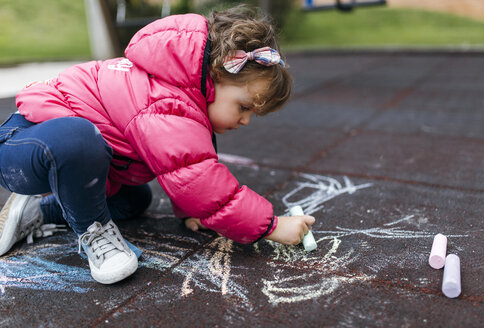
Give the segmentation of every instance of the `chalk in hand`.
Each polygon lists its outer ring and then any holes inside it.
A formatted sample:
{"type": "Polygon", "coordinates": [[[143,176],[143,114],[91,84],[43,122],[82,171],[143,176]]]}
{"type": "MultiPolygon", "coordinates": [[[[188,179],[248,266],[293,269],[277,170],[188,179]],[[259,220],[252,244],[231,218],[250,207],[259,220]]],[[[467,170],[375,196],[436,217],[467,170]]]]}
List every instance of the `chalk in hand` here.
{"type": "MultiPolygon", "coordinates": [[[[311,231],[310,229],[307,234],[304,237],[302,242],[304,247],[307,252],[309,252],[317,248],[317,244],[311,231]]],[[[301,206],[295,206],[290,209],[290,212],[291,216],[301,216],[305,215],[301,206]]]]}
{"type": "Polygon", "coordinates": [[[443,235],[439,233],[439,234],[435,235],[432,246],[428,262],[431,267],[435,269],[440,269],[444,267],[446,255],[447,242],[447,238],[443,235]]]}
{"type": "Polygon", "coordinates": [[[317,248],[317,245],[314,237],[310,229],[307,234],[304,236],[303,241],[303,245],[306,251],[309,252],[317,248]]]}
{"type": "Polygon", "coordinates": [[[454,254],[449,254],[446,258],[445,263],[442,286],[442,291],[444,295],[450,298],[454,298],[459,296],[461,292],[460,262],[460,260],[458,256],[454,254]]]}

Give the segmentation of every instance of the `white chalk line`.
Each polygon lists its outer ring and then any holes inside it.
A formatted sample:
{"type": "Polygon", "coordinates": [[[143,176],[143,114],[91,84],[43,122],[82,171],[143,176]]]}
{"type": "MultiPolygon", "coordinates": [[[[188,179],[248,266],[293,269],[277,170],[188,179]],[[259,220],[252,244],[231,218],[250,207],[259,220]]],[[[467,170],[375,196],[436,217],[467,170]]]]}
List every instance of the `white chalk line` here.
{"type": "Polygon", "coordinates": [[[372,183],[367,183],[359,185],[354,185],[348,177],[343,177],[345,185],[343,185],[336,179],[319,175],[305,174],[301,174],[300,176],[308,181],[301,182],[297,182],[297,186],[283,197],[282,201],[286,209],[285,216],[290,215],[289,209],[295,206],[301,206],[306,215],[311,215],[324,207],[324,203],[336,197],[346,193],[351,194],[355,193],[358,190],[370,187],[372,183]],[[308,196],[292,201],[289,199],[296,198],[297,194],[303,191],[305,189],[314,190],[308,196]]]}
{"type": "Polygon", "coordinates": [[[389,226],[394,225],[401,222],[408,221],[415,216],[413,215],[409,215],[401,219],[388,223],[382,224],[385,226],[389,226]]]}
{"type": "MultiPolygon", "coordinates": [[[[316,240],[318,242],[336,237],[339,238],[346,237],[354,235],[361,234],[369,237],[381,239],[404,239],[427,238],[433,238],[437,232],[412,231],[410,230],[403,230],[398,227],[392,228],[382,228],[378,227],[366,229],[359,229],[345,228],[337,226],[335,227],[339,230],[332,231],[324,230],[313,230],[313,234],[321,234],[326,235],[316,240]]],[[[447,237],[458,238],[462,238],[469,237],[469,235],[465,234],[448,234],[447,237]]]]}
{"type": "Polygon", "coordinates": [[[193,270],[188,273],[183,282],[181,290],[181,296],[184,297],[192,293],[193,293],[193,289],[190,286],[190,281],[191,281],[193,276],[193,272],[195,269],[194,267],[193,270]]]}
{"type": "Polygon", "coordinates": [[[218,156],[219,160],[226,163],[243,166],[248,167],[249,167],[256,170],[259,169],[259,165],[253,160],[249,158],[236,155],[221,153],[219,153],[218,156]]]}
{"type": "Polygon", "coordinates": [[[223,295],[232,295],[244,301],[244,306],[252,309],[252,305],[248,298],[248,290],[236,282],[232,278],[231,254],[233,251],[233,241],[222,237],[218,237],[200,254],[196,254],[175,268],[175,272],[180,273],[184,275],[184,280],[182,284],[180,296],[185,297],[194,292],[194,287],[197,287],[205,291],[221,293],[223,295]]]}

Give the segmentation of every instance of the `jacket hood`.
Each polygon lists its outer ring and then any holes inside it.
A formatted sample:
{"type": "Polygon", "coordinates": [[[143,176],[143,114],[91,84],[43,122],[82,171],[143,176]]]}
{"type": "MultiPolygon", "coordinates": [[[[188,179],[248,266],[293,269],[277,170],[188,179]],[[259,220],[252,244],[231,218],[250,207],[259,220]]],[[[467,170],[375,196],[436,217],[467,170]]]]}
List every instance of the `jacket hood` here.
{"type": "MultiPolygon", "coordinates": [[[[173,15],[156,21],[139,30],[132,38],[125,51],[125,55],[131,62],[140,67],[148,73],[168,83],[184,88],[202,88],[201,82],[204,51],[207,44],[208,35],[207,22],[205,17],[195,14],[187,14],[183,15],[173,15]]],[[[207,83],[213,83],[207,73],[207,83]]]]}

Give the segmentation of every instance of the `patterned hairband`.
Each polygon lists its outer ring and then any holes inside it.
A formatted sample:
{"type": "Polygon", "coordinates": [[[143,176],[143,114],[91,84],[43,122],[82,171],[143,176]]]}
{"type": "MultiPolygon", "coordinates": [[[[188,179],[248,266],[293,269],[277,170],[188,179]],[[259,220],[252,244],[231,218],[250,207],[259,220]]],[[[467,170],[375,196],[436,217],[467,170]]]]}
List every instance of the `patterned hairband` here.
{"type": "Polygon", "coordinates": [[[262,65],[266,66],[270,66],[279,64],[283,67],[285,67],[285,63],[281,58],[279,53],[275,50],[269,47],[265,47],[259,48],[251,52],[246,52],[242,50],[231,50],[224,60],[223,65],[226,70],[231,73],[236,74],[243,68],[248,60],[253,60],[262,65]]]}

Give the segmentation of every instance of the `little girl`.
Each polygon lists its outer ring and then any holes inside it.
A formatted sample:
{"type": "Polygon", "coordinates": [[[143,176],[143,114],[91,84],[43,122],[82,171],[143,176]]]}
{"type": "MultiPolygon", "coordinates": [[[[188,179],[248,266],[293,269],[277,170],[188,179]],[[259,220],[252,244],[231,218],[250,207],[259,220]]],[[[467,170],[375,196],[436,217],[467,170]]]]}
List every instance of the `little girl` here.
{"type": "Polygon", "coordinates": [[[140,215],[149,205],[152,197],[148,182],[156,178],[172,202],[176,217],[188,218],[185,223],[189,229],[209,228],[237,242],[252,243],[264,238],[285,244],[298,244],[314,222],[311,216],[276,217],[269,202],[246,186],[240,186],[228,169],[217,161],[215,136],[248,124],[253,114],[264,115],[279,109],[289,98],[292,81],[280,53],[272,26],[251,9],[241,6],[222,12],[214,12],[207,18],[194,14],[172,16],[153,22],[136,33],[125,50],[126,58],[89,62],[71,67],[54,79],[32,83],[17,94],[16,103],[19,111],[11,115],[0,127],[0,185],[13,192],[0,212],[0,255],[6,254],[16,241],[50,234],[58,229],[58,224],[66,222],[79,235],[79,245],[86,253],[93,278],[100,283],[109,284],[122,280],[136,271],[139,263],[132,246],[124,240],[113,221],[140,215]]]}

